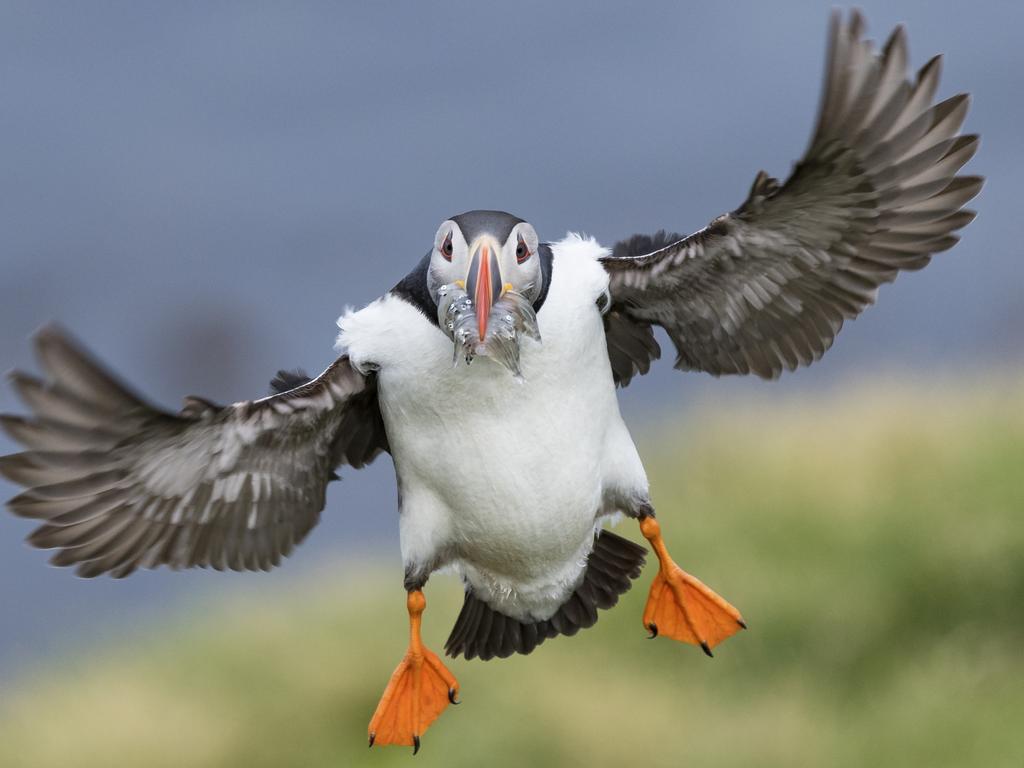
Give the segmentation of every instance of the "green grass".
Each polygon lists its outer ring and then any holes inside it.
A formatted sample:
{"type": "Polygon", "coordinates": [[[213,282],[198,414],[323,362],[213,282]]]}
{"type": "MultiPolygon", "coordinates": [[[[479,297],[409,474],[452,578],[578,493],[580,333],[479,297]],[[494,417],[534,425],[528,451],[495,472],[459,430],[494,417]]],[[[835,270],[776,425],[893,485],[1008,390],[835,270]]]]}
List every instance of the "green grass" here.
{"type": "MultiPolygon", "coordinates": [[[[449,665],[462,684],[463,705],[447,710],[427,734],[415,765],[560,766],[1020,766],[1024,750],[1024,380],[1003,378],[998,383],[942,388],[923,382],[855,386],[817,401],[774,404],[719,402],[706,405],[698,418],[643,440],[657,508],[675,558],[741,608],[751,628],[717,648],[715,660],[667,640],[647,641],[639,621],[651,569],[632,592],[591,630],[544,644],[534,655],[487,663],[454,661],[449,665]]],[[[407,748],[365,749],[365,725],[406,641],[404,602],[393,571],[375,562],[320,574],[310,587],[285,579],[268,593],[242,595],[189,614],[189,629],[140,632],[122,647],[81,655],[29,674],[0,702],[0,766],[117,766],[406,766],[411,758],[407,748]]],[[[438,651],[459,607],[459,588],[451,579],[435,578],[429,587],[424,639],[438,651]]],[[[635,525],[618,528],[636,539],[635,525]]]]}

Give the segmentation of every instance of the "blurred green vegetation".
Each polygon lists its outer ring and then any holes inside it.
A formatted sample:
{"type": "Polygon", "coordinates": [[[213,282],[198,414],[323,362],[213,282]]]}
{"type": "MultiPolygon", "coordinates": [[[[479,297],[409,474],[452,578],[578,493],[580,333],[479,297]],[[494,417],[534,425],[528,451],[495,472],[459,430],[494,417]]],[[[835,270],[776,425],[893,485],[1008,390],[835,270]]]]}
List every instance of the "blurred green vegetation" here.
{"type": "MultiPolygon", "coordinates": [[[[1024,764],[1024,380],[1004,378],[956,386],[894,381],[845,388],[816,400],[708,403],[691,409],[697,416],[642,439],[659,515],[676,560],[739,606],[751,628],[717,648],[715,660],[668,640],[647,641],[639,620],[652,568],[617,607],[576,638],[551,640],[531,656],[488,662],[449,662],[462,686],[463,705],[448,709],[426,734],[416,766],[563,766],[1019,766],[1024,764]]],[[[351,564],[313,579],[207,606],[187,629],[152,628],[117,647],[82,655],[27,675],[0,703],[0,765],[11,767],[382,766],[409,765],[410,749],[366,749],[365,726],[406,642],[404,602],[395,570],[378,561],[351,564]]],[[[460,590],[451,578],[436,577],[429,586],[424,638],[438,652],[459,608],[460,590]]],[[[640,539],[628,521],[617,529],[640,539]]]]}

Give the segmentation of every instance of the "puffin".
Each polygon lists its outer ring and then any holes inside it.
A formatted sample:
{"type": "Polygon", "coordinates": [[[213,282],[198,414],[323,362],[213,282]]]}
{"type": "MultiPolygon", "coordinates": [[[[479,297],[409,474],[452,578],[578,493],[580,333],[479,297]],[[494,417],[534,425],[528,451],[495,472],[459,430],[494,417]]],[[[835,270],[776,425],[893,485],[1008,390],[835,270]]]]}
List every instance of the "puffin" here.
{"type": "Polygon", "coordinates": [[[942,59],[934,57],[911,79],[904,29],[898,26],[879,51],[865,38],[863,17],[831,16],[822,102],[808,148],[784,183],[759,171],[743,204],[692,234],[634,235],[608,248],[580,233],[545,242],[527,220],[497,210],[474,210],[442,220],[425,256],[384,296],[339,318],[338,358],[314,379],[297,370],[278,372],[266,397],[224,405],[191,395],[176,413],[156,407],[119,380],[56,324],[41,329],[33,340],[43,377],[15,371],[9,380],[30,414],[0,416],[1,427],[25,450],[0,458],[0,474],[26,489],[6,503],[12,514],[40,521],[27,540],[82,577],[125,577],[141,568],[267,570],[279,565],[317,524],[339,467],[360,468],[387,452],[394,464],[409,643],[368,724],[368,743],[419,746],[425,731],[459,694],[458,680],[421,638],[425,584],[436,571],[455,573],[464,586],[464,601],[444,648],[449,657],[489,659],[530,653],[546,641],[593,626],[640,575],[648,549],[609,530],[622,520],[635,520],[658,561],[640,622],[651,635],[695,645],[706,652],[746,626],[737,608],[675,563],[664,542],[641,458],[618,409],[617,390],[648,371],[661,352],[655,329],[666,332],[679,370],[773,378],[820,359],[843,326],[875,301],[879,288],[952,247],[975,213],[963,207],[982,188],[983,178],[958,173],[978,148],[978,136],[959,134],[969,103],[965,93],[934,103],[942,59]]]}

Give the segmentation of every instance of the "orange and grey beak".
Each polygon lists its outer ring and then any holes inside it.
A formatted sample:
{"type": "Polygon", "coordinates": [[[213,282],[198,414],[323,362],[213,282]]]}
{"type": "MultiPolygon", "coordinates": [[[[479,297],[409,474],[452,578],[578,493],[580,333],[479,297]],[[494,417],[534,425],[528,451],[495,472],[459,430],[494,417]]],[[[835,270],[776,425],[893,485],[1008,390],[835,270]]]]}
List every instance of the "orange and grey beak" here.
{"type": "Polygon", "coordinates": [[[500,273],[496,243],[492,240],[485,239],[478,243],[471,259],[466,281],[466,291],[473,300],[477,319],[480,342],[485,341],[489,317],[493,306],[502,294],[503,284],[500,273]]]}

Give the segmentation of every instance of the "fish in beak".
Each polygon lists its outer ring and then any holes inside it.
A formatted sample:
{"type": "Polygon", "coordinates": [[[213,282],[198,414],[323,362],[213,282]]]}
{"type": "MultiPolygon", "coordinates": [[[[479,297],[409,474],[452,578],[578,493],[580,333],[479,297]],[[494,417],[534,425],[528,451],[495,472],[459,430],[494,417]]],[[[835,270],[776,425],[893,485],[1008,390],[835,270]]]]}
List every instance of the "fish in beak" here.
{"type": "Polygon", "coordinates": [[[489,357],[507,368],[517,380],[522,378],[520,367],[520,339],[525,335],[537,341],[541,340],[535,312],[530,301],[502,279],[498,256],[500,247],[494,239],[484,236],[475,242],[465,280],[441,286],[438,296],[438,321],[440,326],[454,341],[454,363],[458,364],[460,357],[468,364],[477,356],[489,357]]]}

